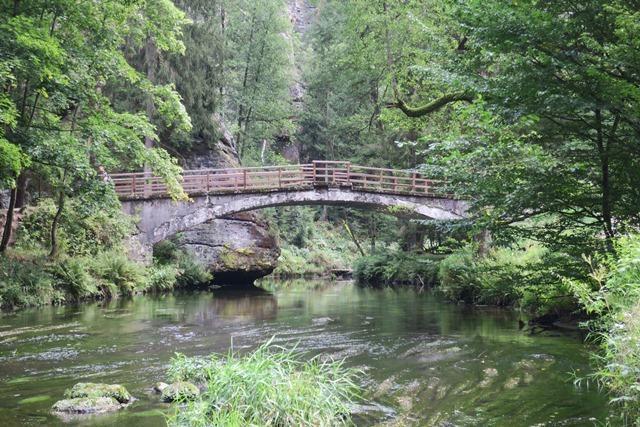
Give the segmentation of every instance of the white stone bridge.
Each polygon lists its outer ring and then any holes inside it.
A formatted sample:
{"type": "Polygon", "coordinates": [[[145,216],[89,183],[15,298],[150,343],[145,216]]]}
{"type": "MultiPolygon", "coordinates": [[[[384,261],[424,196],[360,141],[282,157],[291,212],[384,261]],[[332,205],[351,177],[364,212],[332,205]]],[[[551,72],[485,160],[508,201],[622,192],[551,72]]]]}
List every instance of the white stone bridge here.
{"type": "Polygon", "coordinates": [[[345,162],[315,161],[309,164],[277,166],[197,170],[183,171],[183,188],[190,197],[190,201],[178,202],[172,200],[160,178],[144,173],[115,174],[111,176],[124,211],[139,218],[137,224],[139,232],[133,245],[136,257],[148,260],[152,245],[180,232],[215,218],[225,217],[236,213],[269,207],[301,205],[335,205],[379,210],[397,216],[410,216],[444,220],[457,220],[465,217],[468,203],[446,192],[444,182],[428,179],[413,171],[364,167],[345,162]]]}

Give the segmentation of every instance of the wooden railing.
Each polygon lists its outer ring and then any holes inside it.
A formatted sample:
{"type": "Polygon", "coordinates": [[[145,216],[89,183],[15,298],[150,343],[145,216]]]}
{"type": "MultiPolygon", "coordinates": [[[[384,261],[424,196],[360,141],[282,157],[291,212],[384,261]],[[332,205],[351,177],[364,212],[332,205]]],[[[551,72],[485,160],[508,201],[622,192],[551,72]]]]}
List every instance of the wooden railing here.
{"type": "MultiPolygon", "coordinates": [[[[202,194],[270,191],[300,189],[308,189],[316,187],[345,187],[364,191],[445,197],[449,197],[445,190],[443,181],[428,179],[413,171],[366,167],[340,161],[314,161],[308,164],[275,166],[190,170],[183,171],[182,185],[186,193],[192,196],[202,194]]],[[[111,174],[110,178],[119,197],[125,199],[162,197],[167,196],[167,188],[160,178],[146,172],[111,174]]]]}

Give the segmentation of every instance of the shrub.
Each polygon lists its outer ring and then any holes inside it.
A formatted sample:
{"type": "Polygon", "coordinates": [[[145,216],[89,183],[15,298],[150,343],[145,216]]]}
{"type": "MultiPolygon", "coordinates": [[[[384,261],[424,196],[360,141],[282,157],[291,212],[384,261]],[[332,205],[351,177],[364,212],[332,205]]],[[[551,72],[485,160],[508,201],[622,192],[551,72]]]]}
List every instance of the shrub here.
{"type": "Polygon", "coordinates": [[[176,287],[180,271],[176,266],[168,265],[156,265],[151,268],[146,288],[147,291],[156,292],[168,291],[173,289],[176,287]]]}
{"type": "MultiPolygon", "coordinates": [[[[67,203],[60,221],[58,232],[58,240],[62,252],[72,256],[81,256],[93,254],[117,247],[133,228],[132,219],[123,213],[118,205],[110,203],[101,204],[91,203],[79,199],[71,198],[67,203]]],[[[44,199],[34,208],[30,208],[22,219],[18,230],[16,246],[26,248],[33,248],[48,247],[50,243],[50,227],[57,208],[51,199],[44,199]]]]}
{"type": "Polygon", "coordinates": [[[240,426],[270,425],[275,426],[333,426],[350,424],[350,406],[357,395],[357,389],[354,383],[354,372],[344,368],[341,362],[322,362],[317,357],[305,363],[294,351],[274,346],[270,342],[241,358],[231,352],[225,357],[213,355],[205,359],[178,355],[172,360],[169,372],[172,381],[191,381],[205,384],[205,390],[199,399],[182,403],[169,421],[169,425],[207,426],[211,425],[240,426]]]}
{"type": "Polygon", "coordinates": [[[616,243],[616,256],[601,263],[597,263],[590,258],[585,258],[588,263],[591,273],[588,280],[566,280],[567,284],[575,293],[586,311],[593,316],[588,324],[595,342],[600,343],[601,351],[595,358],[598,368],[592,378],[613,393],[612,403],[619,406],[622,420],[625,425],[640,425],[640,388],[638,380],[640,376],[640,293],[640,235],[631,235],[619,239],[616,243]]]}
{"type": "Polygon", "coordinates": [[[477,269],[474,256],[474,247],[468,246],[453,253],[440,262],[438,271],[439,289],[446,298],[452,301],[461,301],[471,303],[476,301],[481,286],[479,280],[477,269]]]}
{"type": "Polygon", "coordinates": [[[51,268],[51,272],[59,287],[62,288],[76,300],[100,297],[101,293],[97,285],[97,281],[87,272],[87,259],[67,258],[54,263],[51,268]]]}
{"type": "Polygon", "coordinates": [[[189,255],[183,252],[179,257],[177,264],[177,268],[179,272],[177,279],[177,287],[186,288],[195,288],[207,285],[213,280],[213,275],[199,262],[194,259],[189,255]]]}
{"type": "Polygon", "coordinates": [[[12,308],[26,306],[37,306],[65,301],[62,292],[55,288],[54,283],[54,279],[50,273],[39,263],[33,260],[15,260],[4,256],[0,256],[0,307],[5,308],[12,308]]]}
{"type": "Polygon", "coordinates": [[[305,244],[300,247],[293,242],[282,241],[281,252],[274,274],[282,276],[289,276],[324,275],[335,269],[343,269],[350,268],[357,258],[358,253],[354,244],[345,234],[341,227],[336,228],[331,223],[317,222],[313,233],[306,237],[305,244]]]}
{"type": "Polygon", "coordinates": [[[166,282],[160,286],[168,290],[168,281],[172,273],[170,270],[162,270],[161,266],[168,266],[174,269],[176,273],[174,286],[182,288],[196,288],[210,283],[213,279],[213,275],[208,271],[204,265],[193,258],[193,256],[180,249],[173,240],[169,239],[161,242],[154,245],[153,252],[154,261],[159,269],[157,276],[152,280],[160,280],[166,282]]]}
{"type": "Polygon", "coordinates": [[[438,261],[432,256],[422,253],[395,251],[380,251],[375,254],[363,257],[357,260],[354,266],[354,276],[357,281],[362,284],[411,284],[425,286],[433,286],[436,282],[438,261]]]}
{"type": "Polygon", "coordinates": [[[558,277],[568,269],[558,266],[571,265],[572,261],[562,254],[550,252],[538,244],[529,243],[511,247],[494,248],[487,256],[477,257],[475,247],[470,245],[453,253],[440,263],[438,274],[440,292],[447,298],[453,301],[463,301],[467,303],[506,306],[517,306],[537,314],[556,313],[570,313],[579,309],[576,300],[567,285],[558,277]]]}
{"type": "Polygon", "coordinates": [[[124,255],[122,251],[114,250],[98,253],[91,263],[91,269],[94,275],[98,278],[104,289],[117,289],[116,293],[112,292],[110,296],[114,296],[118,293],[122,295],[131,295],[136,291],[140,291],[145,289],[147,283],[146,272],[144,267],[132,261],[124,255]]]}

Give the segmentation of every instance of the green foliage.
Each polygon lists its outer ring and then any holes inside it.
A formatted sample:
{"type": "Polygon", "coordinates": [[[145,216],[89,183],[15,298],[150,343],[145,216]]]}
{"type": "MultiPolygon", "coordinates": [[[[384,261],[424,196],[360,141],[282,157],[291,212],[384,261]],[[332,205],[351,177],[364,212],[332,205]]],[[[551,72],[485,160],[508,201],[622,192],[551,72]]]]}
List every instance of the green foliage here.
{"type": "Polygon", "coordinates": [[[566,279],[565,283],[576,295],[580,303],[592,317],[588,324],[592,340],[600,345],[600,352],[595,355],[595,360],[598,370],[586,380],[593,380],[610,391],[613,396],[611,401],[618,409],[621,421],[626,425],[638,425],[640,421],[640,389],[637,384],[640,373],[640,360],[638,349],[640,342],[640,238],[637,234],[622,237],[616,240],[616,256],[599,262],[585,258],[592,273],[584,280],[566,279]]]}
{"type": "Polygon", "coordinates": [[[30,163],[30,174],[43,180],[54,193],[61,194],[61,201],[69,193],[90,195],[98,164],[113,169],[139,168],[146,164],[165,179],[170,190],[175,197],[183,196],[178,181],[179,168],[162,148],[145,148],[144,138],[157,139],[151,120],[157,121],[162,132],[167,128],[188,129],[189,124],[178,94],[169,86],[157,86],[139,73],[126,61],[124,45],[136,50],[150,39],[163,53],[184,51],[184,46],[180,40],[181,30],[186,21],[170,0],[155,0],[140,2],[103,1],[78,4],[57,0],[49,2],[3,2],[0,6],[0,85],[4,90],[0,100],[0,187],[12,186],[17,174],[30,163]],[[138,93],[154,106],[154,117],[141,113],[140,106],[124,109],[111,95],[120,91],[138,93]]]}
{"type": "Polygon", "coordinates": [[[114,289],[117,291],[110,296],[123,295],[131,295],[135,292],[144,290],[147,283],[147,272],[143,266],[129,259],[123,251],[119,250],[112,250],[98,253],[91,261],[90,267],[94,275],[105,289],[114,289]]]}
{"type": "Polygon", "coordinates": [[[303,362],[295,351],[278,347],[269,342],[243,357],[230,352],[225,358],[214,354],[207,358],[190,358],[178,353],[172,361],[168,372],[172,380],[191,381],[204,384],[205,390],[199,399],[182,403],[168,421],[170,425],[185,425],[202,426],[209,425],[244,426],[272,425],[283,426],[324,426],[351,425],[350,405],[357,396],[354,372],[344,368],[341,362],[324,362],[317,358],[303,362]]]}
{"type": "MultiPolygon", "coordinates": [[[[199,262],[186,252],[179,248],[173,240],[168,239],[155,244],[153,250],[153,254],[155,265],[158,275],[152,281],[156,279],[163,281],[170,280],[172,275],[175,283],[175,287],[191,289],[208,285],[213,279],[212,274],[199,262]]],[[[164,285],[160,284],[161,288],[164,285]]]]}
{"type": "Polygon", "coordinates": [[[550,252],[541,245],[531,243],[508,247],[495,248],[487,256],[479,257],[476,248],[471,244],[448,256],[440,263],[438,272],[439,290],[444,296],[452,301],[462,301],[472,304],[484,304],[504,306],[518,306],[535,314],[541,315],[549,313],[562,314],[570,314],[581,311],[578,301],[560,276],[569,272],[571,263],[568,257],[550,252]]]}
{"type": "Polygon", "coordinates": [[[58,286],[61,288],[76,301],[93,298],[101,297],[100,290],[97,285],[97,281],[87,272],[87,260],[79,258],[66,258],[52,265],[51,270],[52,275],[58,286]]]}
{"type": "MultiPolygon", "coordinates": [[[[83,256],[118,247],[124,238],[129,235],[133,228],[133,219],[122,213],[118,204],[110,203],[91,204],[81,197],[70,199],[68,206],[63,212],[60,221],[58,238],[60,242],[61,251],[71,256],[83,256]]],[[[17,246],[27,249],[31,248],[48,247],[50,243],[50,230],[56,208],[52,199],[45,199],[33,208],[29,208],[21,220],[17,238],[17,246]]]]}
{"type": "Polygon", "coordinates": [[[435,285],[437,280],[438,266],[438,260],[434,257],[423,253],[396,251],[380,251],[371,255],[358,259],[355,264],[354,269],[354,277],[359,283],[377,285],[400,284],[408,284],[431,287],[435,285]]]}
{"type": "Polygon", "coordinates": [[[172,290],[177,287],[178,282],[181,272],[176,266],[170,265],[154,265],[149,274],[146,290],[152,292],[164,292],[172,290]]]}
{"type": "Polygon", "coordinates": [[[199,262],[187,254],[182,252],[178,259],[177,268],[179,272],[176,283],[177,287],[191,289],[209,285],[213,279],[213,275],[199,262]]]}
{"type": "Polygon", "coordinates": [[[6,257],[0,257],[0,308],[11,308],[27,306],[38,306],[65,302],[64,294],[61,290],[57,288],[55,280],[42,264],[31,259],[17,260],[6,257]]]}
{"type": "MultiPolygon", "coordinates": [[[[289,228],[285,225],[279,225],[285,230],[292,230],[288,241],[281,242],[281,253],[274,274],[291,277],[309,275],[326,275],[330,270],[339,269],[350,269],[357,256],[357,251],[353,243],[340,226],[325,222],[310,222],[302,228],[307,231],[301,232],[299,227],[289,228]]],[[[286,236],[287,232],[283,230],[281,234],[286,236]]]]}

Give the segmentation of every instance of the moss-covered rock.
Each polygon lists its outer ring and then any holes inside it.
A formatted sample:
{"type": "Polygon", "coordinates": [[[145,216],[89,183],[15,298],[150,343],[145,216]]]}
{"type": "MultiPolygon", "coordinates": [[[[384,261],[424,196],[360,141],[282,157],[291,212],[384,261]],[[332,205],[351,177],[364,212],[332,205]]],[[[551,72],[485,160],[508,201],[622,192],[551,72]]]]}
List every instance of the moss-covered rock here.
{"type": "Polygon", "coordinates": [[[163,389],[161,399],[166,402],[171,402],[179,400],[192,400],[197,398],[200,394],[198,387],[192,383],[188,382],[181,381],[177,381],[169,385],[163,389]]]}
{"type": "Polygon", "coordinates": [[[71,414],[94,414],[115,411],[123,407],[117,400],[111,397],[84,397],[80,398],[74,398],[61,400],[55,403],[52,408],[53,412],[71,414]]]}
{"type": "Polygon", "coordinates": [[[115,399],[119,403],[128,403],[132,401],[132,397],[125,387],[117,384],[89,383],[78,383],[70,389],[66,390],[65,394],[65,398],[69,399],[78,398],[98,398],[102,397],[115,399]]]}

